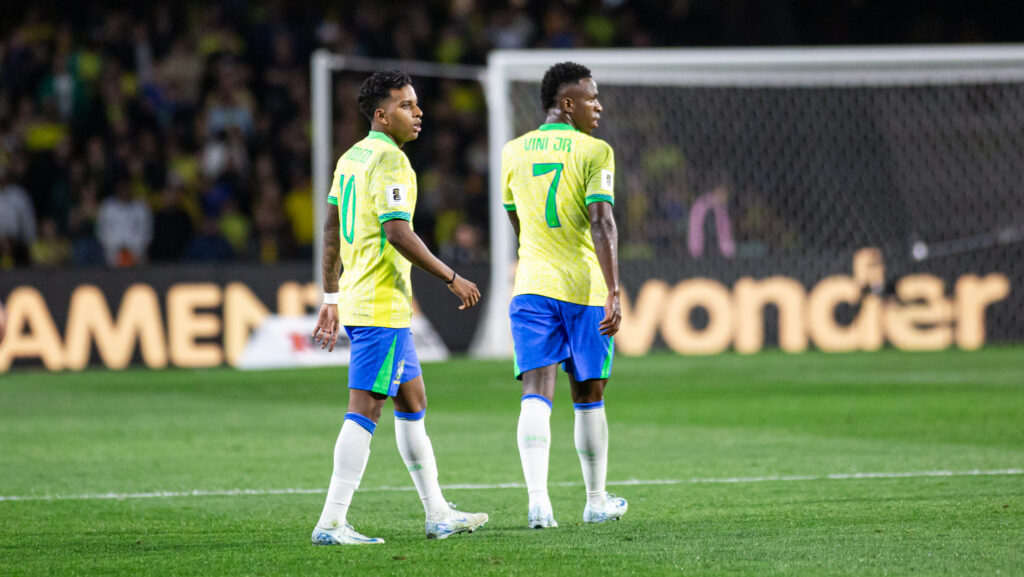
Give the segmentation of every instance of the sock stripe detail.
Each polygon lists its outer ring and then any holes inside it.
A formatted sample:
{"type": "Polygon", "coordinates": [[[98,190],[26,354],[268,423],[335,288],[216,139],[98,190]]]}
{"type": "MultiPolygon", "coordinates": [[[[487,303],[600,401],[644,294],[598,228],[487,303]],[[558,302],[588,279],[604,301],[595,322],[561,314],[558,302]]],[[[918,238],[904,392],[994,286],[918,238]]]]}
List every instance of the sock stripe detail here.
{"type": "Polygon", "coordinates": [[[553,404],[552,401],[541,395],[537,394],[528,394],[521,397],[521,402],[530,399],[537,399],[541,401],[546,404],[549,408],[553,408],[553,404]]]}
{"type": "Polygon", "coordinates": [[[425,409],[417,412],[411,413],[402,412],[395,410],[394,413],[395,418],[408,421],[417,421],[423,419],[425,415],[425,409]]]}
{"type": "Polygon", "coordinates": [[[574,403],[574,409],[578,411],[598,409],[604,407],[604,401],[602,400],[597,402],[591,403],[574,403]]]}
{"type": "Polygon", "coordinates": [[[376,424],[372,420],[360,414],[351,412],[347,412],[345,415],[345,420],[351,420],[365,429],[372,435],[375,433],[376,424]]]}

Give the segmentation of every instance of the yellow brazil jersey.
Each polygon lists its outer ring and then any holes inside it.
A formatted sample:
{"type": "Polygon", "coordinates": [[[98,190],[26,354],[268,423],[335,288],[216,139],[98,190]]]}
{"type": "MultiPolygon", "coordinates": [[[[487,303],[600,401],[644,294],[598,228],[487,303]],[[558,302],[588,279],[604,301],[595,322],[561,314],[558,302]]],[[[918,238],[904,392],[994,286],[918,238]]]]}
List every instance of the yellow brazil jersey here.
{"type": "Polygon", "coordinates": [[[614,204],[614,157],[612,149],[606,142],[583,133],[566,124],[546,124],[506,144],[502,153],[502,176],[503,202],[506,210],[516,211],[520,222],[519,259],[515,281],[514,295],[533,294],[582,305],[603,306],[607,297],[607,289],[596,255],[591,235],[587,205],[602,201],[614,204]]]}
{"type": "Polygon", "coordinates": [[[343,265],[343,272],[340,280],[338,309],[341,325],[399,328],[409,327],[411,319],[411,288],[410,279],[411,263],[399,254],[386,240],[382,223],[394,219],[406,220],[411,223],[417,196],[416,176],[406,156],[387,135],[372,130],[368,136],[345,152],[338,161],[327,201],[338,206],[340,223],[340,255],[343,265]]]}

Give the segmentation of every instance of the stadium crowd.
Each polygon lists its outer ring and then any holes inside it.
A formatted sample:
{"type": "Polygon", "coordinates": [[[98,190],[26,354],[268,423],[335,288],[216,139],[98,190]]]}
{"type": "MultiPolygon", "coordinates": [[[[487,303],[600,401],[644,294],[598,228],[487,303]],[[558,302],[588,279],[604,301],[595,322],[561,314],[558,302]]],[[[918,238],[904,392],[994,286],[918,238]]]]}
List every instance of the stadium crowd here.
{"type": "MultiPolygon", "coordinates": [[[[164,3],[126,9],[98,2],[63,5],[59,11],[30,4],[8,11],[0,28],[0,270],[24,266],[102,265],[129,266],[147,262],[218,262],[238,260],[268,263],[310,256],[313,236],[310,143],[309,54],[319,46],[345,54],[481,65],[494,48],[863,43],[1007,40],[1009,18],[951,18],[950,0],[916,11],[875,0],[848,0],[820,5],[787,0],[760,3],[749,0],[579,0],[562,4],[531,1],[351,2],[297,6],[283,1],[251,2],[237,1],[164,3]],[[886,11],[885,25],[878,26],[877,11],[886,11]]],[[[486,259],[487,166],[485,105],[479,85],[440,81],[418,85],[426,112],[424,138],[408,151],[421,177],[416,230],[445,259],[455,263],[486,259]]],[[[362,136],[367,128],[354,103],[359,78],[338,77],[335,89],[335,151],[340,151],[362,136]]]]}

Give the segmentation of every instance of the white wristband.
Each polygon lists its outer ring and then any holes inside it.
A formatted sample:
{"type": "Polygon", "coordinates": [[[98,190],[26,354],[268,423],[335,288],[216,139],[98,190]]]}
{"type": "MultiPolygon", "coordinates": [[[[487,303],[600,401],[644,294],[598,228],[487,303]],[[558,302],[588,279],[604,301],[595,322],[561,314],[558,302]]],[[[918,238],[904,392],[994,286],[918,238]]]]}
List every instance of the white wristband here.
{"type": "Polygon", "coordinates": [[[337,304],[339,297],[338,291],[333,293],[324,293],[323,304],[337,304]]]}

